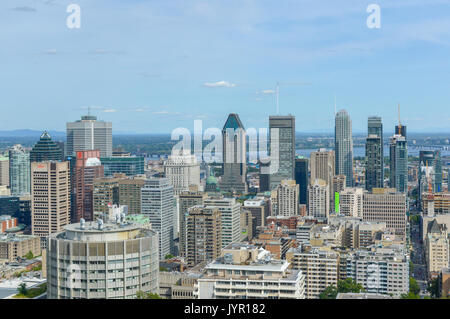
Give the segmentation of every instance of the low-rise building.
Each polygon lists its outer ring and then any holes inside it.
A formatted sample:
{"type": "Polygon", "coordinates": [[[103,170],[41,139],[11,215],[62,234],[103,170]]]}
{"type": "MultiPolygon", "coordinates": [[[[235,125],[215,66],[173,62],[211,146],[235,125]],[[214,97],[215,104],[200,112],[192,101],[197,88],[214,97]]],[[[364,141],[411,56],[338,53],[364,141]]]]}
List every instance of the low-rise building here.
{"type": "Polygon", "coordinates": [[[205,272],[198,280],[195,294],[198,299],[260,299],[264,298],[277,299],[305,299],[305,278],[301,271],[289,269],[289,262],[282,260],[275,260],[270,257],[270,253],[262,248],[244,243],[236,243],[229,245],[223,249],[221,257],[210,263],[205,268],[205,272]]]}
{"type": "Polygon", "coordinates": [[[11,235],[0,236],[0,259],[10,261],[14,261],[19,257],[23,257],[30,252],[35,256],[41,255],[40,239],[38,236],[28,235],[15,235],[11,234],[11,235]]]}

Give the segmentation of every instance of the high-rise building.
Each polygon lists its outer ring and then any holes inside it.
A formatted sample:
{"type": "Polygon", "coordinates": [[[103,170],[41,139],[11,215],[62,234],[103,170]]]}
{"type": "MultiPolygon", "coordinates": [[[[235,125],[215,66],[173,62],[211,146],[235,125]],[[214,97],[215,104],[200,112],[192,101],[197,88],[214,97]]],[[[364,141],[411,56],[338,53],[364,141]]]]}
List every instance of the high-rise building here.
{"type": "Polygon", "coordinates": [[[13,146],[13,148],[9,150],[9,172],[11,195],[16,196],[20,196],[30,194],[30,154],[19,144],[13,146]]]}
{"type": "Polygon", "coordinates": [[[277,190],[277,197],[278,211],[277,215],[282,216],[290,217],[291,216],[299,216],[299,185],[293,180],[282,180],[280,184],[278,185],[277,190]]]}
{"type": "Polygon", "coordinates": [[[344,175],[335,175],[333,178],[332,193],[331,191],[330,197],[332,197],[332,204],[331,209],[334,213],[335,212],[339,213],[339,193],[343,190],[344,190],[346,183],[346,176],[344,175]]]}
{"type": "Polygon", "coordinates": [[[407,192],[408,171],[407,165],[408,159],[407,142],[405,137],[400,135],[394,135],[390,140],[390,187],[396,189],[400,192],[405,193],[407,192]]]}
{"type": "Polygon", "coordinates": [[[271,163],[271,166],[278,167],[277,171],[269,176],[270,185],[270,190],[274,190],[281,182],[283,180],[295,180],[295,117],[291,115],[285,116],[280,116],[270,116],[269,121],[270,149],[272,161],[276,161],[279,163],[271,163]],[[272,140],[273,134],[278,134],[278,145],[275,145],[272,144],[272,140]],[[278,157],[274,159],[274,149],[278,146],[278,157]]]}
{"type": "Polygon", "coordinates": [[[335,174],[337,175],[342,174],[346,176],[346,187],[352,187],[354,183],[353,174],[353,149],[352,126],[352,122],[349,115],[346,110],[341,110],[336,114],[335,121],[335,174]]]}
{"type": "Polygon", "coordinates": [[[181,155],[170,155],[167,161],[164,162],[164,169],[165,177],[168,178],[174,189],[174,194],[178,195],[182,192],[189,190],[189,186],[192,185],[200,186],[200,166],[197,160],[195,155],[192,155],[188,152],[181,155]]]}
{"type": "Polygon", "coordinates": [[[178,208],[179,208],[178,216],[179,214],[179,249],[180,255],[184,257],[186,253],[186,217],[190,208],[194,206],[202,205],[204,200],[208,197],[205,193],[199,192],[197,187],[191,186],[188,191],[180,193],[178,200],[179,202],[178,208]]]}
{"type": "Polygon", "coordinates": [[[64,230],[50,236],[47,257],[47,299],[136,299],[138,291],[149,293],[158,293],[159,262],[158,253],[158,235],[145,224],[121,219],[119,223],[103,221],[90,225],[90,223],[80,223],[67,225],[64,230]]]}
{"type": "Polygon", "coordinates": [[[363,203],[363,193],[364,193],[362,188],[346,188],[339,192],[339,213],[346,216],[355,217],[362,217],[363,203]]]}
{"type": "Polygon", "coordinates": [[[449,267],[449,240],[448,236],[447,227],[445,224],[439,224],[435,218],[432,222],[428,223],[428,229],[426,238],[425,243],[425,251],[428,274],[436,276],[444,269],[449,267]]]}
{"type": "Polygon", "coordinates": [[[222,248],[221,215],[218,209],[207,208],[200,205],[189,208],[186,218],[186,259],[188,266],[192,267],[202,262],[210,262],[219,257],[222,248]]]}
{"type": "Polygon", "coordinates": [[[41,135],[39,141],[35,144],[33,148],[30,152],[30,162],[54,161],[59,161],[63,160],[62,152],[60,146],[56,142],[52,141],[50,134],[45,130],[41,135]]]}
{"type": "Polygon", "coordinates": [[[245,129],[237,113],[230,113],[222,130],[223,146],[223,175],[220,184],[220,189],[223,191],[230,192],[245,193],[247,192],[246,171],[246,138],[245,129]]]}
{"type": "Polygon", "coordinates": [[[308,203],[308,215],[318,218],[324,219],[328,219],[330,209],[329,208],[329,186],[325,181],[320,179],[317,179],[309,186],[308,193],[309,198],[308,203]]]}
{"type": "MultiPolygon", "coordinates": [[[[308,195],[307,196],[309,179],[308,174],[308,159],[303,157],[296,157],[295,162],[295,180],[297,185],[298,183],[299,187],[299,204],[302,204],[307,205],[307,201],[308,195]]],[[[334,170],[333,173],[334,175],[334,170]]]]}
{"type": "Polygon", "coordinates": [[[387,228],[395,232],[395,234],[404,240],[406,239],[406,229],[407,217],[406,212],[407,208],[406,203],[406,194],[397,191],[391,188],[380,189],[374,188],[371,193],[363,193],[363,203],[362,216],[364,221],[385,222],[387,228]]]}
{"type": "Polygon", "coordinates": [[[8,157],[4,157],[0,155],[0,186],[8,186],[10,185],[9,176],[9,159],[8,157]]]}
{"type": "Polygon", "coordinates": [[[165,259],[165,256],[173,253],[174,249],[173,240],[173,225],[175,205],[175,200],[173,187],[167,178],[150,178],[145,180],[145,184],[141,191],[141,206],[142,214],[149,218],[153,230],[158,231],[159,243],[159,254],[160,260],[165,259]]]}
{"type": "Polygon", "coordinates": [[[327,184],[331,186],[333,177],[335,174],[335,156],[334,151],[328,151],[325,149],[321,149],[315,152],[311,152],[310,157],[311,177],[311,181],[315,181],[316,179],[320,179],[324,180],[327,184]]]}
{"type": "Polygon", "coordinates": [[[203,203],[205,207],[214,209],[218,209],[221,213],[222,239],[222,247],[226,247],[228,245],[232,243],[236,243],[240,241],[241,230],[240,225],[240,214],[241,204],[234,198],[211,197],[204,200],[203,203]]]}
{"type": "Polygon", "coordinates": [[[76,159],[75,166],[72,170],[73,173],[71,187],[72,185],[72,199],[71,222],[74,223],[80,222],[81,217],[87,221],[94,221],[94,205],[93,201],[94,185],[94,179],[103,177],[103,167],[100,161],[100,152],[97,150],[89,150],[87,151],[76,151],[76,159]]]}
{"type": "Polygon", "coordinates": [[[269,209],[267,201],[261,198],[256,198],[252,199],[246,200],[244,202],[244,206],[245,210],[249,210],[252,215],[254,219],[253,220],[253,226],[255,230],[257,227],[261,227],[267,226],[266,223],[266,219],[269,215],[269,209]]]}
{"type": "Polygon", "coordinates": [[[131,177],[125,177],[119,178],[118,185],[118,201],[120,205],[126,205],[128,208],[128,214],[132,215],[137,214],[141,214],[141,190],[145,184],[145,177],[141,175],[131,177]]]}
{"type": "Polygon", "coordinates": [[[81,117],[81,120],[67,123],[66,127],[67,133],[67,156],[74,156],[76,151],[93,150],[100,150],[100,157],[112,157],[112,123],[108,122],[98,121],[96,116],[87,115],[81,117]]]}
{"type": "Polygon", "coordinates": [[[93,185],[93,206],[94,216],[100,216],[104,214],[108,213],[109,208],[107,207],[110,205],[119,204],[119,188],[118,184],[121,177],[114,176],[116,177],[99,178],[95,179],[93,185]]]}
{"type": "Polygon", "coordinates": [[[111,157],[103,157],[99,159],[104,167],[104,176],[112,176],[117,173],[122,173],[128,175],[126,176],[131,176],[140,175],[145,173],[144,168],[145,164],[144,157],[136,156],[115,156],[111,157]]]}
{"type": "Polygon", "coordinates": [[[365,188],[370,191],[374,188],[382,188],[384,185],[384,165],[383,142],[383,127],[382,122],[380,117],[373,116],[368,118],[368,134],[366,140],[366,156],[365,179],[365,188]]]}
{"type": "Polygon", "coordinates": [[[69,162],[65,162],[46,161],[44,162],[31,162],[31,182],[32,186],[31,195],[31,206],[32,234],[41,237],[41,244],[44,250],[47,246],[47,239],[50,234],[62,231],[64,226],[70,224],[70,210],[71,206],[70,199],[70,183],[69,162]]]}

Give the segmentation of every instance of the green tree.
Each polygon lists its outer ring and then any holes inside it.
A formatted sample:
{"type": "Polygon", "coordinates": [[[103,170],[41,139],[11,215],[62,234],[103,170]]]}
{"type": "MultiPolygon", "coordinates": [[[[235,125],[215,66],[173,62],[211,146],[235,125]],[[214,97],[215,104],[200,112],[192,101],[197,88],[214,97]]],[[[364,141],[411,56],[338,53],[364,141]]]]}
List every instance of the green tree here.
{"type": "Polygon", "coordinates": [[[403,294],[401,295],[401,299],[420,299],[420,296],[417,294],[415,294],[410,291],[408,294],[403,294]]]}
{"type": "Polygon", "coordinates": [[[325,290],[320,293],[319,298],[322,299],[336,299],[338,292],[336,287],[334,286],[328,286],[325,290]]]}
{"type": "Polygon", "coordinates": [[[170,259],[175,257],[175,256],[171,254],[167,254],[166,256],[165,254],[165,259],[170,259]]]}
{"type": "Polygon", "coordinates": [[[29,260],[34,258],[34,256],[32,252],[33,251],[29,251],[25,256],[26,259],[30,259],[29,260]]]}
{"type": "Polygon", "coordinates": [[[18,293],[22,295],[26,296],[28,292],[28,290],[25,283],[23,283],[19,285],[17,289],[18,293]]]}
{"type": "Polygon", "coordinates": [[[415,295],[418,295],[420,292],[420,288],[416,280],[412,277],[410,277],[409,282],[409,292],[415,295]]]}
{"type": "Polygon", "coordinates": [[[437,277],[430,282],[428,283],[427,290],[430,292],[431,298],[438,298],[440,297],[439,280],[437,277]]]}
{"type": "Polygon", "coordinates": [[[156,293],[147,293],[142,291],[138,291],[136,294],[137,299],[163,299],[156,293]]]}

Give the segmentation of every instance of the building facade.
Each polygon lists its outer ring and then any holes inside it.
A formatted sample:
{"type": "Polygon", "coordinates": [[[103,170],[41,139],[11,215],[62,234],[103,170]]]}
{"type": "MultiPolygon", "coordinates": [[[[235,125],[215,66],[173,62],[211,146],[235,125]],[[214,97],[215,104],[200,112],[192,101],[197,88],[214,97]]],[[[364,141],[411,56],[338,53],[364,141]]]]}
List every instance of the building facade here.
{"type": "Polygon", "coordinates": [[[346,187],[352,187],[354,183],[353,172],[353,149],[352,126],[352,122],[349,115],[346,110],[341,110],[336,114],[335,121],[335,174],[337,175],[342,174],[346,176],[346,187]]]}

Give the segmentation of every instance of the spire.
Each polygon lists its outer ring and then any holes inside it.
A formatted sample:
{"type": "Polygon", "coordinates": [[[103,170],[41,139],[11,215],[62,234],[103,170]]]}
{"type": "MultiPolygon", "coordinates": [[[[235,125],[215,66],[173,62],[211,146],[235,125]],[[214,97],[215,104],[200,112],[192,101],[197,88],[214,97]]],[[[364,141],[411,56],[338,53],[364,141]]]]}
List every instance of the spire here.
{"type": "Polygon", "coordinates": [[[398,102],[398,121],[399,125],[397,126],[399,126],[399,130],[401,130],[402,124],[401,126],[400,113],[400,105],[398,102]]]}

